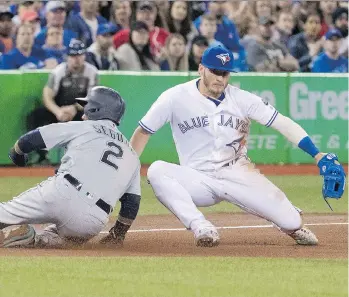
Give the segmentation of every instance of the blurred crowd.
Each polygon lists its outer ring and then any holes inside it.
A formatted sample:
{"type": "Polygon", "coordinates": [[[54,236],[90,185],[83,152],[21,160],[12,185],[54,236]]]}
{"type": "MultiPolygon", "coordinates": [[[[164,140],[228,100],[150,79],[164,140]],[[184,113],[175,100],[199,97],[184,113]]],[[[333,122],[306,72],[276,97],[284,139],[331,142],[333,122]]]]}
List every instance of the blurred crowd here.
{"type": "Polygon", "coordinates": [[[331,72],[344,73],[348,72],[348,1],[298,1],[294,0],[266,1],[172,1],[165,0],[149,1],[131,1],[125,0],[103,1],[90,0],[70,1],[27,1],[11,5],[0,5],[0,69],[53,69],[68,59],[70,45],[73,49],[77,40],[81,41],[83,58],[99,70],[160,71],[196,71],[203,53],[209,46],[221,45],[233,53],[235,70],[239,72],[251,71],[264,72],[331,72]]]}

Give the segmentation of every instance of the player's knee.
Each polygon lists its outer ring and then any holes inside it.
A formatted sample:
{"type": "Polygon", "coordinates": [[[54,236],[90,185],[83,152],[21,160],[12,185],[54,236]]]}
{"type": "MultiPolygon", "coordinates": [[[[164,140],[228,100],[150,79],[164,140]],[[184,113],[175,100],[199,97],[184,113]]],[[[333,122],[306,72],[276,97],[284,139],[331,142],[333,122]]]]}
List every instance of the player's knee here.
{"type": "Polygon", "coordinates": [[[153,182],[164,174],[167,163],[163,161],[156,161],[152,163],[148,169],[147,174],[147,178],[150,183],[154,183],[153,182]]]}

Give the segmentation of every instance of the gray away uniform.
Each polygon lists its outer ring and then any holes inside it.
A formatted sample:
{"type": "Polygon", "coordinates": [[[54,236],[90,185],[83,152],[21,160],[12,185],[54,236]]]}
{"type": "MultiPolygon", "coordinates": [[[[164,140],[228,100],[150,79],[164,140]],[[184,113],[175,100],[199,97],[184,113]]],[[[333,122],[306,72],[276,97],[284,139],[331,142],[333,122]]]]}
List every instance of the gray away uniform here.
{"type": "Polygon", "coordinates": [[[107,225],[109,214],[109,206],[114,207],[117,201],[126,193],[140,195],[140,162],[136,153],[114,123],[109,120],[103,120],[93,121],[89,120],[81,122],[73,122],[53,124],[41,127],[39,129],[47,148],[63,147],[67,150],[62,159],[62,163],[56,175],[47,179],[38,185],[24,192],[10,201],[0,204],[0,221],[6,224],[34,224],[51,223],[55,225],[48,228],[39,236],[38,245],[60,245],[63,238],[81,238],[87,240],[98,234],[107,225]]]}

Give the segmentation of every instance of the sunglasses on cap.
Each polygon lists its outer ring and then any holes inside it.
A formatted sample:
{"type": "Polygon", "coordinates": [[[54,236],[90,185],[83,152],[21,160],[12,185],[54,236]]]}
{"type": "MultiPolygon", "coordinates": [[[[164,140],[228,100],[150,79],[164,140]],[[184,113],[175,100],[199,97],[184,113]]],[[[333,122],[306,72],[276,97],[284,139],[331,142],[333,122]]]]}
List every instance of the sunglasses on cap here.
{"type": "Polygon", "coordinates": [[[211,73],[217,76],[226,77],[230,74],[230,72],[221,70],[211,69],[208,68],[211,73]]]}

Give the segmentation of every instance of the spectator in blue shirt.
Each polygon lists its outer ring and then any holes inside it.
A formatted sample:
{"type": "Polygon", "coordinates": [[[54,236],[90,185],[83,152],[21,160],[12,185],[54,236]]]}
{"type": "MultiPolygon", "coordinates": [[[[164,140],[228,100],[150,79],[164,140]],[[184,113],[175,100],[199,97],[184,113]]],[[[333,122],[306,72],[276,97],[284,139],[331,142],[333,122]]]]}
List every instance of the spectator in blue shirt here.
{"type": "Polygon", "coordinates": [[[77,33],[74,32],[68,29],[63,29],[64,23],[65,25],[66,17],[65,3],[62,1],[49,1],[46,5],[46,20],[47,26],[43,28],[37,36],[35,40],[35,44],[39,46],[43,46],[45,42],[47,34],[47,27],[54,26],[60,28],[63,30],[63,42],[64,46],[68,47],[71,40],[77,38],[77,33]]]}
{"type": "Polygon", "coordinates": [[[8,70],[9,69],[37,69],[41,68],[52,69],[54,66],[53,60],[50,55],[46,53],[43,49],[35,46],[33,46],[34,42],[34,35],[33,31],[31,27],[27,25],[21,25],[18,29],[16,40],[16,47],[12,50],[6,54],[2,55],[0,58],[0,69],[8,70]]]}
{"type": "Polygon", "coordinates": [[[201,16],[201,21],[200,25],[199,30],[202,36],[206,37],[209,43],[209,46],[212,47],[219,46],[224,47],[226,48],[223,43],[215,39],[215,35],[217,31],[217,22],[216,17],[208,13],[201,16]]]}
{"type": "MultiPolygon", "coordinates": [[[[217,30],[217,22],[215,17],[209,14],[204,14],[201,18],[200,31],[202,35],[203,36],[207,38],[210,47],[220,46],[226,48],[224,44],[214,38],[215,34],[217,30]]],[[[246,54],[245,50],[242,46],[238,51],[234,51],[233,53],[234,59],[234,71],[239,72],[248,71],[248,66],[246,60],[246,54]]]]}
{"type": "Polygon", "coordinates": [[[339,51],[341,41],[343,37],[341,33],[338,29],[331,29],[325,34],[324,52],[320,54],[315,58],[312,69],[312,72],[325,73],[348,73],[348,59],[340,56],[339,51]]]}
{"type": "MultiPolygon", "coordinates": [[[[239,42],[240,38],[236,27],[234,23],[230,19],[224,15],[224,1],[211,1],[208,5],[208,13],[216,17],[217,23],[217,31],[215,35],[215,39],[223,43],[225,47],[232,51],[239,51],[241,47],[239,42]]],[[[201,16],[194,21],[195,26],[200,32],[200,26],[202,18],[201,16]]]]}
{"type": "Polygon", "coordinates": [[[96,39],[98,26],[99,25],[107,22],[107,20],[98,14],[98,1],[94,0],[80,0],[80,6],[81,12],[78,14],[70,15],[67,21],[66,27],[76,32],[79,40],[83,41],[88,48],[96,39]]]}
{"type": "Polygon", "coordinates": [[[56,65],[60,64],[66,60],[67,52],[67,47],[64,46],[63,41],[63,29],[60,27],[51,26],[47,28],[46,41],[43,47],[42,47],[46,52],[47,54],[56,60],[56,65]]]}

